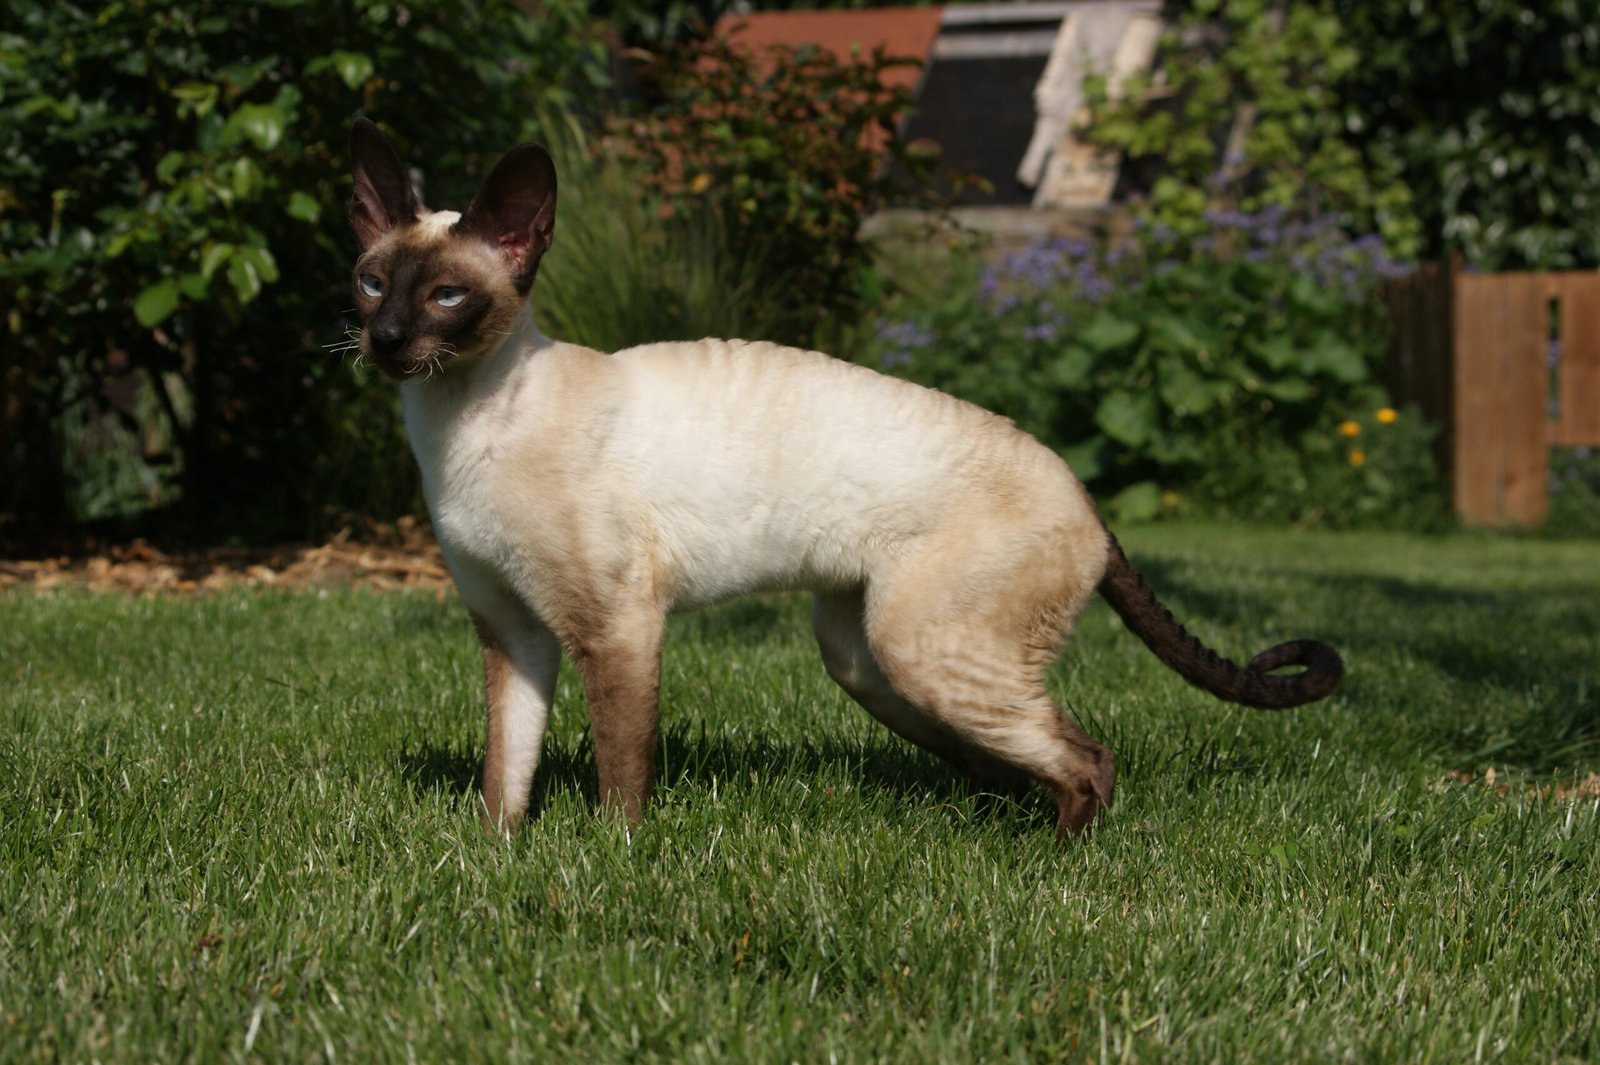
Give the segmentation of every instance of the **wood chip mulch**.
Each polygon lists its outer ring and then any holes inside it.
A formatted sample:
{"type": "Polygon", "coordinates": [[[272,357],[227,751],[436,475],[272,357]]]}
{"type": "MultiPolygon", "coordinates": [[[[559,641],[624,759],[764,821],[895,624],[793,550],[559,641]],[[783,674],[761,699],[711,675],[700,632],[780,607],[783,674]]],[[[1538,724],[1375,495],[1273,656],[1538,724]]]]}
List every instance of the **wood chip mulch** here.
{"type": "Polygon", "coordinates": [[[95,551],[84,551],[52,557],[0,560],[0,591],[16,588],[43,592],[66,587],[108,592],[146,594],[194,594],[241,587],[317,588],[351,586],[379,589],[414,588],[445,594],[452,584],[440,551],[426,523],[403,519],[374,536],[369,528],[360,535],[349,525],[325,543],[242,548],[226,547],[162,550],[141,539],[95,551]]]}
{"type": "Polygon", "coordinates": [[[1446,779],[1457,783],[1484,787],[1502,796],[1514,794],[1526,794],[1540,799],[1548,798],[1567,801],[1577,801],[1600,798],[1600,773],[1589,773],[1583,778],[1552,784],[1527,784],[1515,788],[1494,767],[1488,767],[1481,776],[1467,771],[1452,771],[1446,774],[1446,779]]]}

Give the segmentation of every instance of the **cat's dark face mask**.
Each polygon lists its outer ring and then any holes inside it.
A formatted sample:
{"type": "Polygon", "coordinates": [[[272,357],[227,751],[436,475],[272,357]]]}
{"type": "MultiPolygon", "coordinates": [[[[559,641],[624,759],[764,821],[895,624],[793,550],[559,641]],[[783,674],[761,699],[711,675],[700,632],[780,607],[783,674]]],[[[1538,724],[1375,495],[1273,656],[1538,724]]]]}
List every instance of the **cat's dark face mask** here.
{"type": "Polygon", "coordinates": [[[373,123],[360,118],[353,127],[354,189],[349,211],[350,224],[362,251],[353,273],[354,296],[364,325],[359,348],[386,375],[399,381],[444,372],[449,366],[482,353],[507,332],[531,288],[540,260],[552,242],[557,180],[549,153],[539,145],[524,142],[501,158],[464,214],[428,211],[421,203],[394,149],[373,123]]]}

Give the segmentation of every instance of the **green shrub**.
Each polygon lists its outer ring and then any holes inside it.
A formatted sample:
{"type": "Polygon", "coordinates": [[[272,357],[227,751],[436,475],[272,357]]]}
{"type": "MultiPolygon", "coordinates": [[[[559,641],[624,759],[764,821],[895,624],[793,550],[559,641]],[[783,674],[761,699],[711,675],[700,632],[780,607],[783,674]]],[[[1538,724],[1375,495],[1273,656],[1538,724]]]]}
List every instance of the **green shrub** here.
{"type": "Polygon", "coordinates": [[[736,249],[720,214],[711,201],[682,200],[670,208],[635,161],[591,141],[574,120],[558,119],[541,122],[561,179],[557,241],[542,268],[531,300],[546,335],[611,351],[650,341],[697,339],[703,337],[790,337],[804,334],[812,325],[811,314],[774,295],[785,291],[783,267],[771,261],[771,244],[752,234],[736,249]]]}
{"type": "Polygon", "coordinates": [[[411,507],[416,493],[388,388],[360,380],[324,349],[348,328],[347,139],[351,118],[367,112],[403,134],[398,140],[439,184],[426,190],[433,202],[460,202],[497,153],[526,133],[532,106],[601,67],[579,0],[545,2],[536,21],[505,0],[418,0],[319,5],[301,0],[135,0],[93,5],[11,0],[0,19],[0,340],[0,519],[28,534],[177,499],[181,518],[197,535],[304,533],[326,503],[382,514],[411,507]],[[94,446],[89,426],[118,425],[94,446]]]}
{"type": "Polygon", "coordinates": [[[882,51],[841,59],[814,47],[751,50],[717,38],[645,57],[639,72],[654,106],[622,131],[625,149],[641,162],[651,188],[672,210],[718,218],[731,251],[749,265],[750,296],[763,302],[760,317],[785,325],[785,332],[765,338],[808,346],[820,330],[831,331],[849,324],[864,308],[863,276],[871,255],[860,237],[861,224],[870,210],[896,203],[929,204],[935,150],[900,138],[897,125],[913,104],[908,90],[884,86],[883,73],[915,61],[888,57],[882,51]]]}
{"type": "Polygon", "coordinates": [[[1288,522],[1345,527],[1375,527],[1427,532],[1449,528],[1450,520],[1432,446],[1437,432],[1413,407],[1400,412],[1388,407],[1358,409],[1353,405],[1345,407],[1346,418],[1335,426],[1325,417],[1292,437],[1263,431],[1257,422],[1238,421],[1222,424],[1205,442],[1205,457],[1183,490],[1168,499],[1174,512],[1261,522],[1288,522]]]}
{"type": "Polygon", "coordinates": [[[1543,532],[1553,536],[1593,536],[1600,532],[1600,450],[1593,447],[1552,448],[1547,487],[1549,491],[1549,511],[1543,532]]]}
{"type": "Polygon", "coordinates": [[[1360,125],[1343,107],[1340,92],[1358,78],[1363,57],[1332,3],[1279,4],[1268,0],[1193,0],[1172,6],[1173,25],[1164,36],[1155,73],[1135,76],[1122,83],[1114,100],[1104,78],[1091,81],[1089,99],[1094,114],[1085,131],[1094,142],[1126,152],[1125,171],[1148,184],[1145,212],[1156,222],[1190,234],[1206,228],[1205,213],[1220,206],[1254,212],[1273,206],[1303,215],[1336,215],[1355,232],[1379,232],[1395,256],[1409,259],[1418,251],[1420,235],[1410,192],[1391,153],[1374,150],[1363,153],[1351,131],[1360,125]]]}
{"type": "Polygon", "coordinates": [[[1354,464],[1337,431],[1345,421],[1365,422],[1389,404],[1376,376],[1385,350],[1386,325],[1375,292],[1376,280],[1397,269],[1376,237],[1352,241],[1331,221],[1296,222],[1270,206],[1261,213],[1213,212],[1201,233],[1189,237],[1145,223],[1131,240],[1104,245],[1062,239],[1039,243],[987,266],[974,259],[930,300],[903,302],[882,320],[869,362],[1005,414],[1064,455],[1077,473],[1126,517],[1147,517],[1171,509],[1334,524],[1389,524],[1399,500],[1417,499],[1417,514],[1401,518],[1410,525],[1430,523],[1439,506],[1425,425],[1409,415],[1368,435],[1380,440],[1354,464]]]}
{"type": "Polygon", "coordinates": [[[1458,252],[1481,270],[1564,269],[1600,266],[1600,139],[1595,136],[1600,85],[1600,42],[1593,5],[1575,0],[1472,0],[1278,3],[1273,0],[1176,0],[1163,6],[1173,22],[1158,60],[1159,77],[1131,78],[1120,102],[1112,102],[1102,79],[1095,87],[1089,137],[1129,153],[1125,170],[1161,221],[1181,228],[1215,205],[1255,210],[1266,204],[1342,214],[1357,231],[1381,232],[1399,258],[1439,258],[1458,252]]]}
{"type": "Polygon", "coordinates": [[[1345,39],[1360,52],[1360,61],[1339,89],[1352,137],[1370,159],[1391,158],[1414,195],[1413,208],[1423,224],[1423,255],[1436,258],[1458,251],[1474,266],[1487,270],[1593,268],[1600,263],[1600,56],[1595,5],[1577,0],[1538,2],[1506,0],[1386,0],[1340,6],[1345,39]]]}

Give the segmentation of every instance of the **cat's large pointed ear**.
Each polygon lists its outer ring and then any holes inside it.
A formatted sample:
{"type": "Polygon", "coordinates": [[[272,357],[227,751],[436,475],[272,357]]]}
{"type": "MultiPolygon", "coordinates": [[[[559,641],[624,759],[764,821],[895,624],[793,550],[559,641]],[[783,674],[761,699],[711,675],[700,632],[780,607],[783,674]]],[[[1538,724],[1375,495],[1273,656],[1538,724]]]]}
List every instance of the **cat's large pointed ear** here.
{"type": "Polygon", "coordinates": [[[556,171],[549,152],[539,144],[525,141],[502,156],[454,229],[459,233],[473,236],[498,249],[505,258],[517,291],[526,293],[532,285],[540,258],[551,247],[556,209],[556,171]]]}
{"type": "Polygon", "coordinates": [[[363,252],[396,226],[415,220],[421,206],[398,154],[376,125],[366,118],[358,118],[352,127],[351,144],[354,167],[354,191],[349,208],[349,222],[360,247],[363,252]]]}

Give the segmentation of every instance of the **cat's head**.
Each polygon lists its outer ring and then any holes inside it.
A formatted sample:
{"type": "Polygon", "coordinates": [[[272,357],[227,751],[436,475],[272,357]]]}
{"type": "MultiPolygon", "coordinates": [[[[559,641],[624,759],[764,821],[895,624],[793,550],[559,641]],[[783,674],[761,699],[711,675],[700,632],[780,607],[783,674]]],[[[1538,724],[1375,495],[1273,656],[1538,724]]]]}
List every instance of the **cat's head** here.
{"type": "Polygon", "coordinates": [[[556,201],[556,173],[548,151],[531,141],[516,146],[500,159],[464,213],[428,210],[420,202],[397,154],[377,126],[362,117],[353,126],[354,191],[348,217],[361,251],[352,274],[356,307],[362,321],[361,350],[386,375],[397,380],[438,371],[484,354],[508,333],[532,285],[540,259],[552,242],[556,201]]]}

